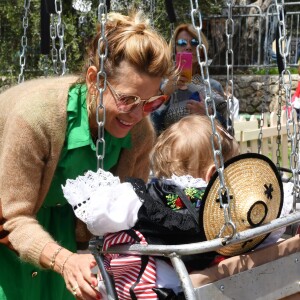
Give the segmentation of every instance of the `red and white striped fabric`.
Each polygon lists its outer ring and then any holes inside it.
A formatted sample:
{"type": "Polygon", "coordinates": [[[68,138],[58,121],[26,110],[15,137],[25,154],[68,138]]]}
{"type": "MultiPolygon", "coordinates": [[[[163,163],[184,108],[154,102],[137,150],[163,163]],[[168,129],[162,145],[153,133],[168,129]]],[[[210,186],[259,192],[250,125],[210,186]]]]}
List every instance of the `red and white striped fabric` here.
{"type": "MultiPolygon", "coordinates": [[[[142,261],[141,256],[135,255],[105,254],[104,265],[108,272],[113,275],[115,285],[119,300],[131,300],[130,289],[135,283],[136,285],[133,290],[137,300],[148,299],[158,299],[156,294],[152,289],[156,287],[156,267],[154,258],[150,256],[147,265],[138,283],[137,281],[141,268],[142,261]]],[[[133,244],[137,242],[135,239],[126,232],[117,232],[119,233],[106,234],[102,250],[105,250],[114,245],[121,244],[133,244]]],[[[147,245],[147,243],[144,237],[140,232],[133,230],[140,239],[139,243],[147,245]]]]}

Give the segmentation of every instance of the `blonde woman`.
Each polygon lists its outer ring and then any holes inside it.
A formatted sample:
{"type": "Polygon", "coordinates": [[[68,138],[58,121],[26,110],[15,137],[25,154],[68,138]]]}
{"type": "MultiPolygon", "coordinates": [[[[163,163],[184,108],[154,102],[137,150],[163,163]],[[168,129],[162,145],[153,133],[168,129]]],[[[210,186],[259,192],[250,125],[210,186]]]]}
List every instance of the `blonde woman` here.
{"type": "MultiPolygon", "coordinates": [[[[93,234],[101,236],[107,234],[105,238],[104,249],[114,244],[121,243],[130,243],[177,244],[197,242],[202,240],[196,215],[209,180],[215,171],[214,159],[210,143],[212,132],[210,120],[207,116],[192,115],[182,118],[179,122],[172,125],[160,135],[152,152],[152,166],[155,177],[147,185],[142,179],[132,178],[122,184],[118,178],[107,172],[100,170],[96,173],[90,172],[73,180],[68,180],[66,185],[63,189],[65,197],[72,206],[77,217],[87,224],[89,229],[93,234]]],[[[147,295],[147,299],[156,299],[161,290],[154,292],[155,288],[168,288],[174,293],[181,292],[180,283],[175,272],[167,262],[152,257],[128,256],[114,254],[106,256],[106,266],[114,276],[115,284],[119,299],[129,299],[134,293],[137,298],[147,295]],[[146,268],[141,270],[141,265],[146,268]]],[[[238,142],[216,121],[216,130],[220,137],[224,162],[239,154],[238,142]]],[[[215,253],[209,253],[185,258],[185,262],[189,270],[202,269],[214,259],[215,253]]],[[[215,137],[215,148],[218,142],[215,137]]]]}
{"type": "MultiPolygon", "coordinates": [[[[3,215],[0,216],[0,239],[15,251],[0,243],[0,300],[8,299],[37,300],[100,299],[101,295],[96,288],[98,282],[90,270],[97,264],[92,254],[77,254],[77,242],[86,242],[91,237],[85,227],[77,225],[73,211],[64,198],[61,188],[67,178],[75,178],[89,170],[97,170],[96,145],[98,129],[96,118],[96,112],[99,99],[97,84],[97,74],[100,69],[98,50],[98,42],[101,35],[101,28],[98,29],[88,48],[86,66],[82,79],[75,76],[69,76],[32,80],[11,88],[0,95],[0,203],[3,215]]],[[[125,16],[112,12],[108,17],[105,30],[108,48],[107,56],[104,67],[107,75],[106,88],[102,99],[107,113],[103,117],[103,110],[99,110],[99,118],[105,121],[104,129],[105,147],[104,168],[124,180],[128,175],[148,179],[150,167],[149,162],[149,154],[154,142],[154,131],[148,117],[149,113],[158,108],[168,97],[161,93],[160,84],[163,78],[170,75],[170,54],[167,43],[149,24],[148,20],[140,13],[125,16]]],[[[100,76],[100,87],[104,86],[100,76]]]]}
{"type": "MultiPolygon", "coordinates": [[[[175,55],[179,53],[190,53],[192,56],[192,79],[190,83],[187,77],[179,70],[179,74],[172,76],[163,83],[162,88],[166,94],[171,95],[170,100],[159,109],[151,115],[151,118],[158,134],[159,134],[169,126],[184,116],[191,114],[198,114],[202,115],[206,114],[205,103],[205,84],[202,78],[198,62],[196,49],[199,44],[198,35],[192,24],[180,24],[175,30],[169,45],[171,53],[175,55]]],[[[221,84],[217,81],[211,78],[210,81],[212,92],[212,97],[215,102],[217,112],[217,116],[222,125],[226,128],[227,112],[227,104],[224,95],[224,91],[221,84]]],[[[202,42],[208,53],[208,42],[204,34],[201,32],[202,42]]],[[[200,52],[201,60],[204,61],[204,50],[200,48],[200,52]]]]}

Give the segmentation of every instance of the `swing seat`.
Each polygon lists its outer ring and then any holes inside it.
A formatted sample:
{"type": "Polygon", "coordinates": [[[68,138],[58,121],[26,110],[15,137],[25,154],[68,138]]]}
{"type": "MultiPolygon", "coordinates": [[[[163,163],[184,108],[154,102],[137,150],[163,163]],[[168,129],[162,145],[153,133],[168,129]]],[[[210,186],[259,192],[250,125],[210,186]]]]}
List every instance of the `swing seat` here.
{"type": "MultiPolygon", "coordinates": [[[[255,300],[259,299],[264,300],[273,300],[277,299],[292,300],[300,299],[300,227],[298,227],[298,232],[293,236],[286,239],[282,239],[274,244],[260,248],[244,254],[235,256],[228,258],[213,266],[200,271],[196,271],[188,273],[181,259],[181,255],[188,255],[192,253],[201,253],[220,248],[220,239],[213,240],[194,244],[170,245],[146,245],[135,244],[131,245],[115,246],[103,252],[97,240],[90,244],[90,249],[97,259],[101,253],[111,253],[145,255],[164,256],[169,257],[181,281],[184,292],[187,300],[210,299],[216,300],[231,299],[255,300]]],[[[284,223],[287,226],[293,224],[299,224],[300,220],[300,214],[297,212],[273,221],[272,224],[268,224],[252,229],[240,233],[236,241],[232,240],[232,243],[239,241],[247,240],[260,232],[260,234],[271,229],[275,230],[281,228],[284,223]]],[[[107,279],[106,287],[112,290],[111,285],[107,279]]],[[[105,274],[106,272],[103,267],[101,273],[105,274]]]]}
{"type": "Polygon", "coordinates": [[[262,299],[278,299],[293,300],[300,299],[300,237],[299,233],[293,237],[280,241],[275,244],[253,251],[249,253],[229,258],[222,261],[217,265],[190,274],[191,281],[195,289],[196,299],[241,299],[245,300],[262,299]]]}

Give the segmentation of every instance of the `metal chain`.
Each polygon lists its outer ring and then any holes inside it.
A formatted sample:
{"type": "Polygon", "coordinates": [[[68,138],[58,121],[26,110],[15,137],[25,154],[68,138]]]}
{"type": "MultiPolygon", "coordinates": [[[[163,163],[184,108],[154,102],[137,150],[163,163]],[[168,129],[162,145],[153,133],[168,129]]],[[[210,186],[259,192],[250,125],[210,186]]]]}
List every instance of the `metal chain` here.
{"type": "MultiPolygon", "coordinates": [[[[108,53],[108,42],[105,33],[107,18],[107,11],[106,0],[99,0],[98,11],[98,21],[101,26],[101,36],[99,37],[97,50],[99,58],[99,70],[97,74],[97,88],[99,92],[99,102],[96,109],[96,120],[98,127],[98,132],[96,144],[97,169],[103,169],[103,163],[105,155],[105,145],[104,128],[106,116],[106,110],[103,101],[103,95],[107,85],[107,79],[105,69],[105,61],[107,57],[108,53]],[[103,85],[101,85],[101,80],[103,81],[103,85]]],[[[105,268],[104,262],[104,258],[103,254],[99,253],[99,248],[103,246],[103,241],[102,237],[97,237],[95,242],[99,244],[96,250],[94,246],[92,239],[89,248],[93,250],[92,252],[96,260],[101,274],[103,279],[107,294],[107,298],[112,300],[117,298],[116,291],[113,284],[112,279],[109,275],[105,268]]]]}
{"type": "Polygon", "coordinates": [[[24,82],[24,71],[26,63],[27,41],[28,42],[27,38],[28,18],[28,14],[30,6],[30,0],[24,0],[24,14],[22,23],[23,27],[23,35],[21,39],[21,44],[22,48],[20,56],[20,72],[18,78],[18,83],[20,83],[24,82]]]}
{"type": "MultiPolygon", "coordinates": [[[[278,83],[279,87],[278,98],[277,117],[277,133],[276,142],[277,146],[276,153],[276,165],[279,170],[280,168],[280,158],[281,154],[280,150],[281,140],[281,121],[282,101],[282,96],[283,98],[281,87],[281,83],[280,79],[278,83]]],[[[268,39],[270,39],[273,37],[273,33],[276,29],[275,27],[274,29],[274,24],[278,23],[274,21],[274,17],[278,19],[277,10],[274,16],[274,12],[272,9],[272,22],[273,28],[270,30],[268,39]]],[[[270,63],[269,65],[270,59],[270,55],[268,50],[267,55],[267,70],[269,73],[270,63]]],[[[274,9],[276,10],[276,6],[274,9]]],[[[269,24],[268,22],[267,25],[269,24]]]]}
{"type": "MultiPolygon", "coordinates": [[[[276,141],[277,145],[276,154],[276,165],[279,170],[280,167],[280,160],[281,152],[280,154],[281,136],[281,120],[282,96],[282,89],[281,91],[279,87],[278,105],[277,114],[277,136],[276,141]]],[[[280,86],[280,83],[279,84],[280,86]]]]}
{"type": "Polygon", "coordinates": [[[88,15],[90,12],[92,8],[92,1],[90,0],[73,0],[72,5],[72,6],[78,13],[79,14],[78,19],[78,28],[81,29],[80,34],[82,37],[86,37],[86,33],[84,29],[84,28],[88,23],[88,15]]]}
{"type": "Polygon", "coordinates": [[[293,176],[294,186],[294,212],[296,209],[296,202],[299,198],[299,176],[298,172],[299,166],[299,156],[297,150],[298,148],[296,144],[299,139],[297,135],[297,131],[298,127],[295,121],[297,117],[294,109],[291,114],[289,112],[289,108],[292,108],[291,101],[291,76],[290,72],[287,68],[288,44],[287,34],[286,29],[285,23],[284,4],[284,0],[281,1],[275,0],[278,18],[279,38],[279,51],[281,56],[283,60],[284,69],[280,75],[280,89],[284,91],[286,102],[286,119],[287,135],[291,144],[290,165],[293,176]],[[293,128],[290,131],[290,125],[293,128]]]}
{"type": "Polygon", "coordinates": [[[57,36],[59,40],[59,58],[61,65],[61,75],[64,75],[66,72],[66,50],[64,46],[64,30],[65,26],[62,21],[62,0],[55,0],[55,9],[57,16],[57,36]]]}
{"type": "Polygon", "coordinates": [[[107,39],[105,35],[105,31],[107,19],[107,8],[105,0],[99,0],[98,11],[98,21],[101,25],[101,35],[98,41],[98,52],[100,65],[99,70],[97,74],[97,88],[99,92],[99,102],[97,106],[96,116],[96,120],[98,125],[98,134],[96,144],[97,168],[103,168],[103,162],[105,155],[105,147],[104,128],[106,117],[106,110],[103,101],[103,94],[106,89],[107,81],[107,77],[104,66],[107,57],[108,51],[108,43],[107,39]],[[101,85],[101,81],[103,81],[102,87],[101,85]]]}
{"type": "MultiPolygon", "coordinates": [[[[174,98],[174,104],[177,105],[178,105],[178,94],[177,85],[176,81],[173,80],[174,94],[173,92],[174,98]]],[[[175,67],[176,61],[176,49],[175,42],[173,43],[172,54],[172,60],[175,67]]],[[[174,23],[170,23],[170,32],[171,40],[173,37],[175,28],[175,24],[174,23]]]]}
{"type": "Polygon", "coordinates": [[[196,49],[197,53],[197,57],[199,66],[200,66],[202,79],[205,84],[205,100],[206,114],[210,119],[212,127],[212,131],[211,142],[213,153],[215,166],[218,173],[220,184],[218,192],[219,194],[220,204],[224,211],[224,216],[225,222],[219,233],[219,237],[223,237],[227,239],[231,238],[235,235],[236,231],[236,227],[231,218],[230,203],[231,199],[230,198],[229,190],[225,183],[224,170],[224,163],[222,153],[221,139],[215,127],[216,109],[214,99],[212,98],[211,87],[209,78],[208,63],[207,50],[201,39],[202,21],[201,13],[199,7],[197,0],[193,4],[194,0],[190,0],[191,8],[191,15],[192,23],[198,35],[199,44],[196,49]],[[204,61],[201,61],[200,50],[202,50],[204,54],[204,61]],[[230,235],[226,236],[223,236],[226,229],[229,229],[230,235]],[[215,137],[217,141],[217,147],[215,147],[214,142],[215,137]],[[198,19],[198,25],[196,25],[196,16],[198,19]],[[209,112],[209,108],[212,108],[212,113],[209,112]]]}
{"type": "MultiPolygon", "coordinates": [[[[176,60],[176,47],[175,42],[174,40],[172,51],[172,60],[175,66],[176,60]]],[[[174,23],[170,23],[170,36],[172,40],[173,37],[175,28],[175,24],[174,23]]]]}
{"type": "Polygon", "coordinates": [[[259,127],[260,129],[258,137],[258,151],[259,155],[261,153],[261,149],[263,136],[263,130],[265,118],[264,110],[265,108],[265,96],[262,104],[262,107],[261,114],[259,122],[259,127]]]}
{"type": "Polygon", "coordinates": [[[43,71],[45,77],[48,77],[49,69],[48,64],[49,58],[48,54],[44,54],[46,55],[42,55],[41,58],[41,63],[43,71]]]}
{"type": "MultiPolygon", "coordinates": [[[[265,95],[263,98],[261,109],[261,115],[259,121],[259,128],[260,130],[258,136],[258,141],[257,139],[258,144],[258,148],[257,150],[260,155],[262,152],[261,148],[262,146],[263,133],[263,129],[265,121],[266,102],[267,94],[268,94],[266,89],[265,95]]],[[[269,76],[269,64],[267,64],[266,67],[266,73],[264,82],[268,83],[267,82],[267,81],[270,77],[269,76]]],[[[264,85],[268,87],[269,87],[270,83],[268,84],[264,85]]],[[[268,26],[268,22],[266,26],[267,28],[268,26]]],[[[267,32],[266,34],[268,34],[267,32]]]]}
{"type": "Polygon", "coordinates": [[[231,125],[228,118],[230,116],[227,116],[227,129],[229,132],[233,132],[234,119],[233,110],[234,105],[233,100],[234,90],[233,81],[234,83],[233,76],[234,55],[233,48],[233,43],[234,25],[234,21],[232,17],[232,1],[227,1],[228,11],[228,16],[226,20],[226,30],[227,44],[226,55],[227,77],[226,89],[227,101],[227,111],[230,112],[231,121],[231,125]],[[231,93],[229,93],[229,85],[231,89],[231,93]]]}
{"type": "MultiPolygon", "coordinates": [[[[259,132],[257,141],[258,143],[258,153],[260,154],[262,153],[262,149],[263,132],[263,128],[265,124],[266,110],[266,105],[269,89],[270,83],[271,85],[269,78],[270,80],[269,71],[269,65],[267,65],[266,68],[266,73],[264,82],[267,84],[264,85],[268,88],[265,89],[265,94],[262,101],[261,109],[261,113],[259,121],[259,132]],[[269,79],[269,83],[266,82],[268,82],[269,79]]],[[[279,111],[279,107],[277,111],[277,112],[279,111]]],[[[278,135],[277,138],[278,140],[278,135]]]]}
{"type": "Polygon", "coordinates": [[[58,58],[58,52],[56,48],[57,27],[56,25],[57,23],[55,14],[50,14],[50,36],[52,43],[52,47],[50,53],[51,53],[53,68],[54,73],[57,74],[58,74],[57,64],[58,58]]]}
{"type": "Polygon", "coordinates": [[[154,23],[155,9],[156,5],[155,0],[150,0],[150,16],[151,24],[154,28],[154,23]]]}
{"type": "Polygon", "coordinates": [[[92,1],[90,0],[73,0],[72,3],[72,7],[79,12],[80,12],[81,16],[85,16],[83,15],[91,11],[92,5],[92,1]]]}
{"type": "MultiPolygon", "coordinates": [[[[266,72],[264,82],[267,84],[263,84],[266,86],[265,91],[265,95],[263,98],[261,109],[261,114],[259,122],[259,126],[260,130],[258,136],[258,153],[261,154],[262,152],[261,148],[262,146],[263,132],[263,128],[265,124],[265,118],[266,106],[267,98],[270,93],[269,88],[271,83],[269,74],[270,74],[269,56],[269,52],[267,52],[264,63],[266,67],[266,72]]],[[[280,149],[279,147],[280,143],[278,143],[280,140],[280,131],[281,127],[278,126],[278,121],[277,123],[277,127],[278,133],[276,141],[277,143],[277,158],[278,158],[278,154],[278,152],[280,157],[280,149]]],[[[269,28],[269,18],[267,18],[266,21],[266,30],[267,40],[271,39],[270,35],[273,31],[272,32],[269,28]]],[[[281,104],[280,104],[278,108],[277,113],[280,112],[281,104]]],[[[279,159],[278,159],[277,160],[277,165],[279,169],[279,159]]],[[[278,120],[280,126],[280,117],[278,120]]],[[[272,18],[272,23],[273,25],[274,21],[272,18]]],[[[272,14],[273,19],[274,18],[274,14],[272,14]]],[[[267,48],[267,43],[265,47],[267,48]]]]}

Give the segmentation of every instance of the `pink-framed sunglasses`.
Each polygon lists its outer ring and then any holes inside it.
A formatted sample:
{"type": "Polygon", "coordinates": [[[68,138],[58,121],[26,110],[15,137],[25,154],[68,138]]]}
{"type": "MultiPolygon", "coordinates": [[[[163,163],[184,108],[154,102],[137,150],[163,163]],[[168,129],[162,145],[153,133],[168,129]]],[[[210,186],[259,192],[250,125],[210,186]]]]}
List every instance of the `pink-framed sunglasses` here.
{"type": "Polygon", "coordinates": [[[169,99],[168,95],[161,94],[161,95],[154,96],[146,100],[141,99],[139,96],[133,95],[129,95],[121,93],[115,90],[109,82],[107,80],[107,84],[115,100],[118,110],[122,113],[127,113],[131,112],[137,108],[138,106],[142,105],[143,111],[146,113],[150,113],[154,111],[160,107],[163,103],[169,99]]]}

